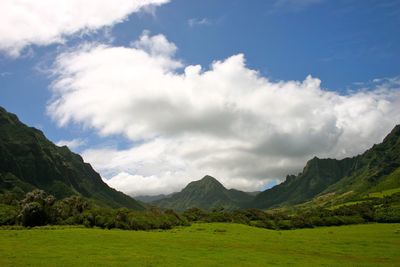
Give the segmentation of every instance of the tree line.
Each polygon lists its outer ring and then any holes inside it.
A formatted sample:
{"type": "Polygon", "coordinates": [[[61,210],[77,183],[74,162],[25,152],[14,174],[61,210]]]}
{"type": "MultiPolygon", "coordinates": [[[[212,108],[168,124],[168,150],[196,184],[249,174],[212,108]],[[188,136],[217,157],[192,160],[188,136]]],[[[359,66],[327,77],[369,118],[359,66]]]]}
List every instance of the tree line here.
{"type": "Polygon", "coordinates": [[[309,228],[321,226],[334,226],[367,223],[371,222],[390,223],[400,222],[400,193],[380,198],[369,199],[352,205],[344,205],[331,209],[320,207],[290,211],[280,210],[264,211],[257,209],[226,210],[222,207],[207,211],[197,208],[191,208],[181,213],[170,210],[164,210],[150,205],[146,211],[136,211],[123,208],[115,209],[98,205],[79,196],[72,196],[59,200],[42,190],[33,190],[25,195],[24,199],[18,200],[10,193],[5,193],[0,196],[0,225],[19,225],[27,227],[46,225],[83,225],[87,227],[99,227],[105,229],[117,228],[127,230],[171,229],[176,226],[186,226],[196,222],[215,222],[238,223],[270,229],[283,230],[302,228],[309,228]]]}

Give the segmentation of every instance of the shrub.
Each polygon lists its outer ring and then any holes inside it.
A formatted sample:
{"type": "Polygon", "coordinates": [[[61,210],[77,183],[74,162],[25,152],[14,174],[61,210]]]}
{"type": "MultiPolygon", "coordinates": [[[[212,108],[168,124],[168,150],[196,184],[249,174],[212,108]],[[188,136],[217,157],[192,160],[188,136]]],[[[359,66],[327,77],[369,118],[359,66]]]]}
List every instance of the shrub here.
{"type": "Polygon", "coordinates": [[[16,219],[18,214],[18,207],[9,205],[0,204],[0,225],[12,225],[16,223],[16,219]]]}
{"type": "Polygon", "coordinates": [[[36,202],[31,202],[23,205],[19,215],[20,220],[23,226],[40,226],[45,224],[46,222],[46,215],[42,205],[40,203],[36,202]]]}
{"type": "Polygon", "coordinates": [[[400,207],[396,206],[398,207],[390,207],[378,209],[375,213],[375,218],[374,218],[377,222],[390,223],[399,223],[400,221],[400,207]]]}

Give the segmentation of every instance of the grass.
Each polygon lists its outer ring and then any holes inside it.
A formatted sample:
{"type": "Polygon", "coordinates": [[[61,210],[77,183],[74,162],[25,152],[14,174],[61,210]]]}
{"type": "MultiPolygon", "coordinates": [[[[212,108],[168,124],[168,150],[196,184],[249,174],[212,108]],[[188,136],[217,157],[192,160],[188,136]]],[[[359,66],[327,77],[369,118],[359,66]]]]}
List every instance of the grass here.
{"type": "Polygon", "coordinates": [[[131,231],[76,228],[51,228],[24,230],[0,230],[0,266],[189,266],[283,266],[287,265],[306,266],[397,266],[400,262],[400,224],[376,224],[281,231],[275,231],[234,224],[211,223],[213,224],[198,224],[166,231],[131,231]]]}
{"type": "Polygon", "coordinates": [[[378,192],[369,193],[366,197],[373,198],[382,198],[386,196],[390,196],[396,193],[398,193],[400,192],[400,188],[395,188],[393,189],[385,190],[378,192]]]}
{"type": "Polygon", "coordinates": [[[332,210],[333,210],[337,209],[341,207],[348,206],[350,206],[363,203],[364,202],[365,202],[364,200],[361,200],[357,201],[351,201],[340,204],[333,206],[332,206],[327,209],[332,210]]]}

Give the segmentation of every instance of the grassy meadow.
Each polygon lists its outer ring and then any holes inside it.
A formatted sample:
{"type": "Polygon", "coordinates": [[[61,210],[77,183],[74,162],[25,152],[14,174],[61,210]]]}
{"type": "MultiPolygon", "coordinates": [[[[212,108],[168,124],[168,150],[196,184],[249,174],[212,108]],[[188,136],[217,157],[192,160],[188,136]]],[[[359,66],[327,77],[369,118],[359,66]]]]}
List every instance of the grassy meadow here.
{"type": "Polygon", "coordinates": [[[79,228],[45,228],[40,228],[17,230],[0,230],[0,266],[191,266],[281,266],[285,265],[308,266],[400,266],[400,224],[371,224],[279,231],[250,227],[245,225],[221,223],[205,223],[163,231],[132,231],[79,228]]]}

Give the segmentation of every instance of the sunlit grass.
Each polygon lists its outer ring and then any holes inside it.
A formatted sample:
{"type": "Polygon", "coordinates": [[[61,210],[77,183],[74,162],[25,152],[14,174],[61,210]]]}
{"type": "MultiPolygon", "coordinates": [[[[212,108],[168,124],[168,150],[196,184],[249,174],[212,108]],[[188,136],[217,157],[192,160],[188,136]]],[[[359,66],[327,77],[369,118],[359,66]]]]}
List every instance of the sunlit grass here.
{"type": "Polygon", "coordinates": [[[390,196],[396,193],[400,192],[400,188],[395,188],[393,189],[385,190],[378,192],[369,193],[367,196],[367,197],[372,198],[382,198],[386,196],[390,196]]]}
{"type": "Polygon", "coordinates": [[[114,265],[123,266],[262,266],[271,265],[280,266],[284,265],[309,266],[321,265],[334,266],[394,266],[400,262],[400,224],[375,224],[282,231],[275,231],[235,224],[211,223],[213,224],[195,224],[190,227],[184,227],[166,231],[130,231],[77,228],[18,230],[0,230],[0,266],[110,266],[114,265]]]}

